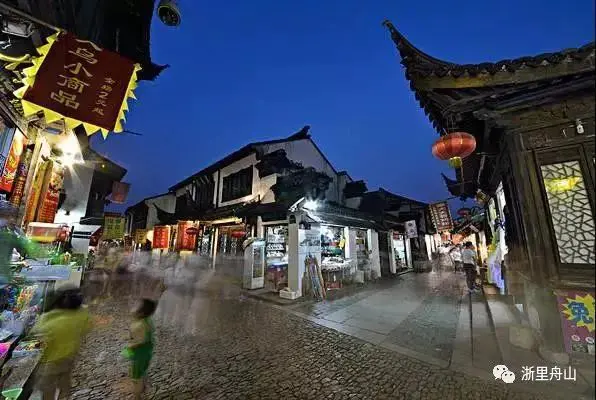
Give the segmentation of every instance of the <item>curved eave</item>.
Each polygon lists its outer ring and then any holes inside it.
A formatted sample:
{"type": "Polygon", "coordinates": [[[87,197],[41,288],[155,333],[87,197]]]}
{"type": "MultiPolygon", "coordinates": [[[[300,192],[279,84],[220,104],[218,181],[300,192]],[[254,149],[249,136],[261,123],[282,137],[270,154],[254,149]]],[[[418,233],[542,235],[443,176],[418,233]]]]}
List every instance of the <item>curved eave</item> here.
{"type": "Polygon", "coordinates": [[[405,75],[417,100],[438,133],[444,130],[446,114],[451,106],[450,102],[445,103],[440,99],[445,99],[445,93],[462,90],[486,88],[488,89],[506,85],[519,86],[539,81],[547,81],[569,76],[593,74],[595,63],[595,46],[594,42],[578,48],[568,49],[553,53],[546,53],[535,56],[503,60],[493,63],[467,64],[457,64],[435,58],[414,47],[388,20],[382,24],[387,27],[402,59],[401,63],[405,68],[405,75]]]}

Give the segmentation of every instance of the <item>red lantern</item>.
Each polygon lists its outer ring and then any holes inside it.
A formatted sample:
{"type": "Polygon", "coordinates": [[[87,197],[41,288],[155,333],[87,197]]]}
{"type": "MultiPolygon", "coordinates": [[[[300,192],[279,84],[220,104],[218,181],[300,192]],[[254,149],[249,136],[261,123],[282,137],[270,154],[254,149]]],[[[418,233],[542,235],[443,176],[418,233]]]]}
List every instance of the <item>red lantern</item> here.
{"type": "Polygon", "coordinates": [[[454,168],[459,168],[462,164],[462,159],[472,154],[476,148],[476,141],[475,137],[468,133],[464,132],[453,132],[439,138],[432,146],[432,154],[437,158],[441,160],[448,160],[450,166],[454,168]]]}

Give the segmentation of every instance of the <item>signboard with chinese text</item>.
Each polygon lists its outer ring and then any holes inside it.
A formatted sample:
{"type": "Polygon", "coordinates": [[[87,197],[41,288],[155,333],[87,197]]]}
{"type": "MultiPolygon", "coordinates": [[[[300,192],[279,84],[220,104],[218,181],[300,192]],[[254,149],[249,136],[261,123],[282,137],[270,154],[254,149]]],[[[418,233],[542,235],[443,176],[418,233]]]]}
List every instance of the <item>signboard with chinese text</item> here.
{"type": "Polygon", "coordinates": [[[122,239],[124,235],[125,227],[125,217],[117,214],[110,214],[106,213],[104,216],[104,223],[102,239],[106,240],[117,239],[122,239]]]}
{"type": "Polygon", "coordinates": [[[449,207],[447,202],[439,202],[430,205],[431,216],[436,229],[439,232],[448,231],[453,229],[453,224],[451,215],[449,207]]]}
{"type": "Polygon", "coordinates": [[[144,244],[146,240],[147,230],[145,229],[136,229],[135,232],[134,237],[134,241],[138,244],[144,244]]]}
{"type": "Polygon", "coordinates": [[[50,166],[51,170],[49,174],[49,182],[44,186],[45,188],[41,195],[39,209],[37,215],[36,221],[39,222],[53,223],[57,212],[60,195],[60,190],[62,189],[64,177],[63,168],[55,162],[51,162],[50,166]]]}
{"type": "Polygon", "coordinates": [[[136,86],[136,72],[140,69],[133,62],[116,53],[101,48],[89,41],[79,39],[70,33],[62,32],[57,35],[47,38],[48,44],[37,49],[42,56],[34,62],[34,66],[23,71],[26,77],[23,81],[26,85],[14,93],[22,100],[25,117],[43,110],[47,123],[61,119],[65,120],[67,127],[71,129],[82,124],[89,135],[101,129],[104,138],[108,131],[122,132],[120,120],[124,118],[124,113],[127,109],[127,97],[134,97],[133,90],[136,86]]]}
{"type": "Polygon", "coordinates": [[[26,183],[32,156],[34,151],[26,148],[23,156],[22,156],[18,166],[14,183],[12,193],[10,197],[10,203],[17,207],[19,207],[24,196],[24,191],[26,183]]]}
{"type": "Polygon", "coordinates": [[[594,293],[574,291],[562,291],[557,293],[557,299],[561,320],[565,346],[568,353],[576,352],[580,353],[595,354],[595,302],[594,293]]]}
{"type": "Polygon", "coordinates": [[[35,175],[33,183],[31,187],[26,208],[25,217],[25,224],[34,220],[36,215],[41,195],[43,191],[47,173],[51,169],[52,165],[52,161],[48,160],[40,164],[35,175]]]}
{"type": "Polygon", "coordinates": [[[10,193],[12,190],[18,167],[21,156],[23,154],[25,147],[27,138],[21,131],[17,129],[14,134],[11,146],[0,177],[0,190],[3,190],[10,193]]]}
{"type": "Polygon", "coordinates": [[[169,249],[170,231],[169,226],[154,226],[153,240],[152,249],[169,249]]]}
{"type": "Polygon", "coordinates": [[[196,228],[194,222],[184,221],[178,222],[176,242],[176,250],[189,251],[193,251],[196,249],[196,245],[197,235],[192,233],[194,231],[190,228],[196,228]]]}

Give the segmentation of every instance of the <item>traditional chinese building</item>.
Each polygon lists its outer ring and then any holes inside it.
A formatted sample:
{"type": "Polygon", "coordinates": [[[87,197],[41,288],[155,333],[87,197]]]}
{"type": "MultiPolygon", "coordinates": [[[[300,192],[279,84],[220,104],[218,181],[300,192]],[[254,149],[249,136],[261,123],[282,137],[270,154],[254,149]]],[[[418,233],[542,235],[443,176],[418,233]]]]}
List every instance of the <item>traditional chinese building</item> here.
{"type": "Polygon", "coordinates": [[[416,97],[432,124],[441,135],[451,131],[464,131],[473,135],[477,143],[476,152],[463,160],[463,168],[456,173],[456,179],[445,178],[450,192],[454,195],[468,198],[481,197],[484,205],[493,201],[493,222],[504,225],[507,253],[504,257],[507,292],[537,335],[542,356],[563,360],[565,353],[593,352],[594,334],[595,241],[594,208],[595,58],[594,42],[582,47],[517,59],[468,65],[461,65],[436,59],[415,47],[390,23],[385,22],[402,60],[406,77],[416,97]]]}

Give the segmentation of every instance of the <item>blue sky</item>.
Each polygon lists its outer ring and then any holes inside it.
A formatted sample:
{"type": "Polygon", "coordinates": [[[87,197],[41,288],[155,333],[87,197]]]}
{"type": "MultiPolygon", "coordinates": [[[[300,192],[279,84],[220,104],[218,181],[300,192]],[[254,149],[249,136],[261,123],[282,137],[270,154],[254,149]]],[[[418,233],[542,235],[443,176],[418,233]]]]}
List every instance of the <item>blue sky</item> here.
{"type": "Polygon", "coordinates": [[[183,15],[180,28],[168,28],[155,17],[152,32],[152,55],[155,62],[172,65],[154,82],[141,82],[127,119],[126,128],[144,136],[112,135],[105,141],[99,137],[94,139],[94,147],[129,170],[125,180],[132,183],[130,203],[164,191],[170,186],[249,142],[284,137],[310,124],[313,138],[338,170],[347,170],[354,179],[364,179],[371,190],[380,187],[423,201],[436,201],[448,196],[439,172],[449,172],[444,163],[432,158],[430,147],[438,136],[419,107],[406,81],[395,46],[381,23],[387,17],[415,45],[432,56],[456,63],[476,63],[537,54],[582,45],[594,40],[594,3],[590,0],[563,0],[439,1],[409,2],[381,0],[304,0],[299,2],[254,0],[202,1],[179,0],[183,15]]]}

